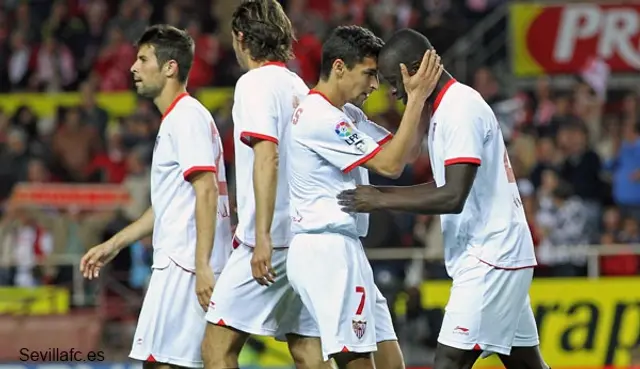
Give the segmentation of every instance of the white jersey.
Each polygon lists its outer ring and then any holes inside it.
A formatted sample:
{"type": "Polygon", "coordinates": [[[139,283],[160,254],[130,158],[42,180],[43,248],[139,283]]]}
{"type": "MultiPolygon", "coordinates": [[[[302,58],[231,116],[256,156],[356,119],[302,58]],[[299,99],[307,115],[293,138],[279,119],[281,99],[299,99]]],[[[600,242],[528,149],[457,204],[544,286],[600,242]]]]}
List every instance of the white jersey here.
{"type": "Polygon", "coordinates": [[[275,247],[287,247],[291,237],[291,224],[289,214],[289,185],[287,148],[292,115],[299,101],[308,93],[309,89],[297,75],[285,68],[283,63],[268,63],[263,66],[249,71],[238,80],[235,88],[233,109],[236,183],[237,191],[238,224],[235,235],[241,243],[251,246],[255,245],[255,202],[253,182],[254,153],[251,147],[252,139],[273,141],[279,145],[279,162],[277,192],[271,230],[271,239],[275,247]]]}
{"type": "Polygon", "coordinates": [[[151,172],[151,200],[155,218],[153,236],[154,258],[154,267],[163,268],[171,260],[184,269],[195,272],[196,229],[195,208],[196,199],[192,184],[186,179],[193,173],[205,171],[216,172],[219,190],[217,222],[211,264],[215,273],[220,273],[231,251],[232,246],[228,195],[221,141],[213,119],[208,110],[194,98],[185,93],[177,97],[165,113],[155,142],[151,172]]]}
{"type": "Polygon", "coordinates": [[[391,134],[383,128],[368,120],[362,111],[349,103],[342,110],[335,107],[321,94],[312,90],[296,110],[292,124],[289,156],[296,159],[290,162],[291,170],[290,176],[292,229],[293,233],[337,233],[356,238],[367,236],[369,219],[368,214],[349,214],[342,211],[336,197],[343,190],[352,189],[357,185],[369,185],[368,171],[360,166],[375,156],[381,149],[383,144],[391,138],[391,134]]]}
{"type": "Polygon", "coordinates": [[[449,275],[453,277],[463,266],[464,256],[471,255],[485,263],[498,268],[513,269],[535,266],[536,261],[532,239],[499,124],[490,107],[476,91],[452,79],[436,98],[430,123],[428,144],[431,163],[436,183],[439,187],[445,185],[445,166],[460,163],[469,163],[479,165],[476,177],[461,214],[444,214],[440,216],[445,253],[445,262],[449,275]]]}

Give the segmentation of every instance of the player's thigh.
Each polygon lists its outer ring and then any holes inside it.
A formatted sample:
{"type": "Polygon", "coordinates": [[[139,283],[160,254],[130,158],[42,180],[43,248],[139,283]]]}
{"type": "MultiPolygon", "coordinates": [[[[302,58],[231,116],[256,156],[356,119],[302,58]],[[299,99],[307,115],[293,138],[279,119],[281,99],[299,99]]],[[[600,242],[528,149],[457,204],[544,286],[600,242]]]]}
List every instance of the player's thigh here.
{"type": "MultiPolygon", "coordinates": [[[[251,334],[266,336],[275,336],[280,330],[280,326],[286,322],[288,315],[286,299],[290,297],[293,292],[286,275],[286,265],[287,249],[274,249],[272,257],[272,265],[277,274],[275,283],[267,287],[257,284],[252,275],[250,262],[254,249],[245,245],[240,245],[231,255],[226,265],[216,283],[206,317],[207,321],[215,325],[230,328],[229,331],[239,331],[251,334]]],[[[212,330],[216,332],[220,330],[212,330]]]]}
{"type": "Polygon", "coordinates": [[[506,369],[549,369],[549,366],[545,362],[537,345],[532,347],[513,347],[510,355],[499,355],[502,362],[505,366],[506,369]]]}
{"type": "Polygon", "coordinates": [[[465,350],[445,345],[439,342],[436,349],[433,368],[436,369],[471,369],[480,356],[482,352],[477,350],[465,350]]]}
{"type": "Polygon", "coordinates": [[[325,362],[323,358],[322,351],[321,342],[319,337],[309,337],[291,333],[286,335],[289,350],[294,362],[296,369],[316,369],[325,367],[330,369],[330,364],[325,362]]]}
{"type": "Polygon", "coordinates": [[[397,340],[389,340],[385,341],[377,341],[377,350],[374,354],[375,365],[377,369],[405,369],[404,361],[401,349],[397,340]]]}
{"type": "Polygon", "coordinates": [[[195,292],[195,278],[194,274],[183,269],[171,261],[167,267],[160,269],[154,269],[145,298],[134,337],[134,341],[130,357],[138,360],[151,361],[177,366],[198,368],[202,366],[201,345],[204,335],[206,323],[204,319],[205,313],[198,301],[195,292]]]}
{"type": "Polygon", "coordinates": [[[360,353],[367,353],[375,351],[375,283],[363,250],[359,240],[335,234],[299,234],[294,237],[291,243],[287,264],[287,270],[290,282],[319,327],[324,360],[334,354],[343,352],[360,353]]]}

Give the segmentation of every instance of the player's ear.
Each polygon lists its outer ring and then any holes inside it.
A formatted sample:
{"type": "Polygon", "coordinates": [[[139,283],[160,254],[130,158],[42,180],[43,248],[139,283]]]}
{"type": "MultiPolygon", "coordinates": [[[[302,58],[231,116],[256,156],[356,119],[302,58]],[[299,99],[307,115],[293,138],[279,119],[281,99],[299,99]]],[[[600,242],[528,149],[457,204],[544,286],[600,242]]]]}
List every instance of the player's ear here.
{"type": "Polygon", "coordinates": [[[166,77],[170,78],[178,74],[178,65],[176,61],[175,60],[171,60],[167,62],[166,62],[164,66],[162,71],[166,77]]]}
{"type": "Polygon", "coordinates": [[[341,78],[344,74],[346,70],[346,66],[343,60],[341,59],[337,59],[332,63],[332,68],[337,77],[341,78]]]}

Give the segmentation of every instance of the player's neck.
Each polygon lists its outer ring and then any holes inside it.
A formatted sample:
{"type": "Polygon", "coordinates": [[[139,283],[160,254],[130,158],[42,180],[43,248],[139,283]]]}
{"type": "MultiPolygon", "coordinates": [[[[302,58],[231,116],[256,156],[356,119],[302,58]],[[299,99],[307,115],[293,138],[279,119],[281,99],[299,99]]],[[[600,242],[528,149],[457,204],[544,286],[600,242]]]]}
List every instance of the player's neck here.
{"type": "Polygon", "coordinates": [[[443,72],[440,78],[436,87],[433,92],[429,97],[426,102],[433,107],[433,105],[437,97],[444,88],[449,81],[453,79],[453,78],[447,71],[443,71],[443,72]]]}
{"type": "Polygon", "coordinates": [[[172,84],[168,82],[165,87],[159,95],[154,99],[154,103],[160,112],[161,114],[165,114],[167,110],[180,94],[186,93],[186,86],[181,84],[172,84]]]}
{"type": "Polygon", "coordinates": [[[320,80],[316,86],[312,89],[319,92],[327,98],[331,104],[340,109],[347,103],[347,99],[340,93],[339,89],[334,86],[331,82],[327,81],[320,80]]]}

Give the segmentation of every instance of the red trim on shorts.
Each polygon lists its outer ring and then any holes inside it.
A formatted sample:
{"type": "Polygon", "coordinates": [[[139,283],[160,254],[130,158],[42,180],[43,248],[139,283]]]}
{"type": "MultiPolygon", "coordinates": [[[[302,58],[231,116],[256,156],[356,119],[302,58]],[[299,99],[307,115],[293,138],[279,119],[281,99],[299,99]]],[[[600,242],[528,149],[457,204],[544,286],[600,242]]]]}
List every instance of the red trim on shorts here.
{"type": "Polygon", "coordinates": [[[234,236],[232,240],[232,247],[234,250],[236,249],[242,244],[237,237],[234,236]]]}
{"type": "Polygon", "coordinates": [[[286,64],[284,62],[276,61],[270,61],[265,63],[261,66],[268,66],[270,65],[275,66],[282,67],[286,68],[286,64]]]}
{"type": "Polygon", "coordinates": [[[476,343],[473,348],[473,350],[480,351],[482,351],[482,349],[480,345],[476,343]]]}
{"type": "Polygon", "coordinates": [[[188,180],[188,177],[195,173],[206,172],[211,172],[216,173],[217,169],[215,166],[194,166],[186,170],[183,174],[184,180],[188,180]]]}
{"type": "Polygon", "coordinates": [[[348,348],[345,346],[344,345],[341,351],[341,352],[346,353],[350,352],[348,348]]]}
{"type": "Polygon", "coordinates": [[[267,135],[254,132],[244,131],[240,133],[240,138],[241,142],[250,147],[252,146],[251,139],[263,140],[272,142],[276,144],[280,144],[277,138],[267,135]]]}
{"type": "Polygon", "coordinates": [[[155,358],[154,359],[153,355],[150,354],[146,360],[144,361],[149,362],[157,362],[155,358]]]}
{"type": "Polygon", "coordinates": [[[458,157],[460,158],[454,158],[443,161],[445,166],[456,164],[468,164],[481,165],[481,159],[472,157],[458,157]]]}
{"type": "Polygon", "coordinates": [[[538,265],[534,265],[519,267],[499,267],[480,259],[477,259],[481,262],[496,269],[503,270],[507,270],[511,271],[518,270],[533,268],[534,268],[538,265]]]}
{"type": "Polygon", "coordinates": [[[383,138],[379,141],[377,142],[379,146],[381,146],[388,142],[393,138],[393,134],[389,133],[388,135],[383,138]]]}
{"type": "Polygon", "coordinates": [[[221,319],[216,323],[215,323],[216,325],[221,326],[227,326],[223,319],[221,319]]]}
{"type": "Polygon", "coordinates": [[[432,111],[432,115],[435,114],[435,113],[445,94],[452,85],[457,82],[454,78],[452,78],[446,83],[438,94],[434,102],[432,111]]]}
{"type": "Polygon", "coordinates": [[[179,94],[173,101],[167,109],[162,116],[161,120],[164,120],[169,113],[173,110],[179,101],[183,98],[190,95],[186,92],[183,93],[179,94]]]}
{"type": "Polygon", "coordinates": [[[362,157],[344,169],[343,168],[343,173],[348,173],[354,169],[355,168],[362,165],[373,158],[373,157],[381,151],[382,147],[383,146],[379,146],[367,155],[363,157],[362,157]]]}

